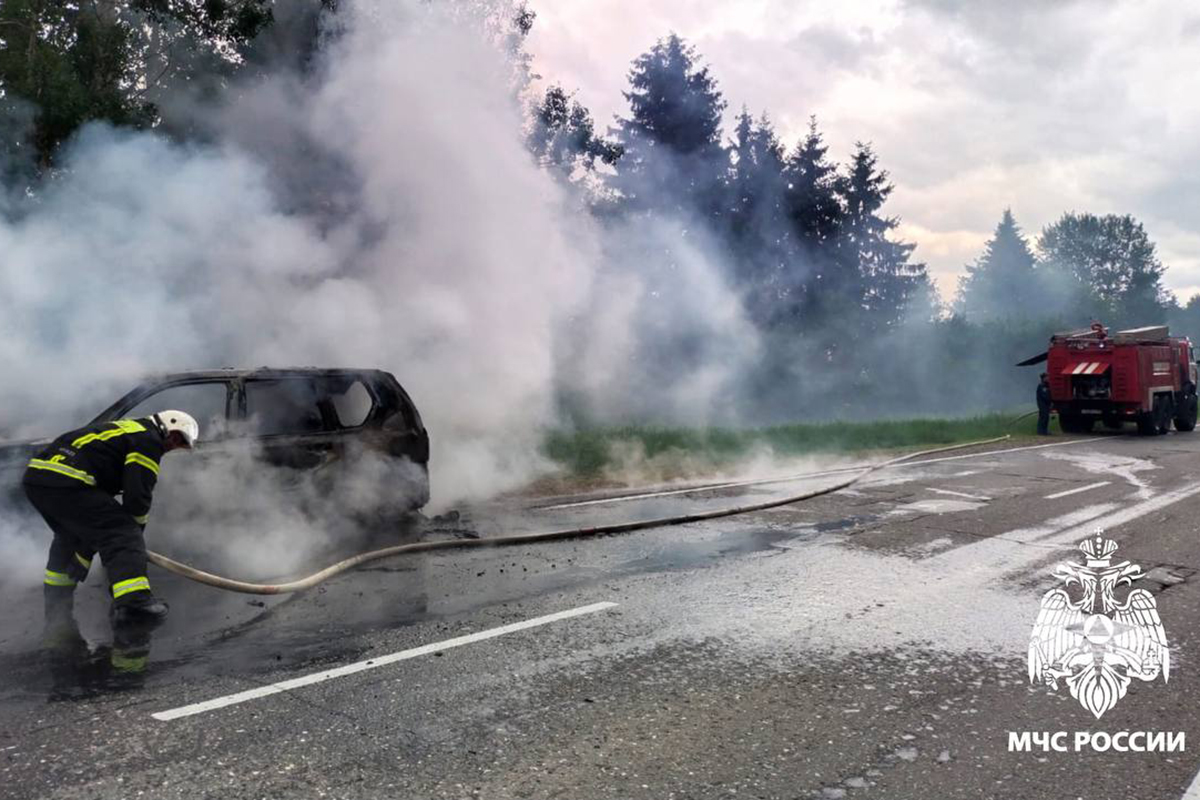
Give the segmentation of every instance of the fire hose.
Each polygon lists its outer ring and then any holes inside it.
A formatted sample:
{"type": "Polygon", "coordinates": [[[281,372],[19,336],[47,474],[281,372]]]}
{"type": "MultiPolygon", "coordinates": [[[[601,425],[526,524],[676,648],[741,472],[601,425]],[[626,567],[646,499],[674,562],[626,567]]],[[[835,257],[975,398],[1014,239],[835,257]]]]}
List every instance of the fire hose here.
{"type": "Polygon", "coordinates": [[[291,593],[309,589],[337,575],[370,562],[399,555],[430,551],[487,548],[583,538],[623,533],[652,528],[681,525],[765,510],[795,503],[833,493],[849,487],[876,470],[915,458],[955,450],[997,443],[1011,438],[1006,436],[953,445],[911,453],[863,467],[857,475],[834,485],[797,495],[754,504],[723,508],[689,514],[578,528],[474,539],[460,539],[419,542],[397,545],[362,553],[337,562],[309,576],[290,581],[268,584],[253,583],[228,578],[203,571],[153,551],[148,552],[149,561],[177,575],[217,588],[242,593],[268,595],[291,593]]]}
{"type": "Polygon", "coordinates": [[[1014,426],[1018,423],[1026,419],[1039,413],[1039,411],[1035,409],[1035,410],[1025,413],[1013,419],[1009,424],[1010,428],[1014,426]]]}

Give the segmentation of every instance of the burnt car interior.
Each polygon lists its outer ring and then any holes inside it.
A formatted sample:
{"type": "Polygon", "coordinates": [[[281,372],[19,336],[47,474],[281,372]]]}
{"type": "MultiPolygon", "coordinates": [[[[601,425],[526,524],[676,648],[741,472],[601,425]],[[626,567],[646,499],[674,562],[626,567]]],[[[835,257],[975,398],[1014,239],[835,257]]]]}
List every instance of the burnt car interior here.
{"type": "Polygon", "coordinates": [[[229,379],[194,380],[165,387],[119,412],[119,416],[138,418],[170,407],[191,413],[200,423],[204,441],[214,441],[233,436],[262,436],[307,435],[348,430],[361,427],[377,408],[376,399],[361,379],[355,376],[317,376],[297,375],[240,381],[229,379]]]}
{"type": "Polygon", "coordinates": [[[246,417],[251,434],[261,436],[311,434],[351,429],[361,426],[374,410],[374,401],[369,391],[360,380],[348,377],[340,378],[323,378],[314,380],[290,378],[274,380],[250,380],[245,383],[246,417]]]}

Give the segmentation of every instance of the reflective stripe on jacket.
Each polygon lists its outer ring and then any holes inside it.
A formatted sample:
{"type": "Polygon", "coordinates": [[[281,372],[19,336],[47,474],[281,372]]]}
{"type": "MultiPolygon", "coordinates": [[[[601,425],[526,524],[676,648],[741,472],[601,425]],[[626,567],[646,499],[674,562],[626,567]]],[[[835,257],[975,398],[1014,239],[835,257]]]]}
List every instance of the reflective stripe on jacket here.
{"type": "Polygon", "coordinates": [[[165,446],[165,438],[156,423],[150,417],[98,423],[63,434],[30,461],[24,477],[24,482],[35,485],[66,487],[93,486],[114,496],[121,493],[123,506],[138,523],[144,525],[147,520],[165,446]]]}

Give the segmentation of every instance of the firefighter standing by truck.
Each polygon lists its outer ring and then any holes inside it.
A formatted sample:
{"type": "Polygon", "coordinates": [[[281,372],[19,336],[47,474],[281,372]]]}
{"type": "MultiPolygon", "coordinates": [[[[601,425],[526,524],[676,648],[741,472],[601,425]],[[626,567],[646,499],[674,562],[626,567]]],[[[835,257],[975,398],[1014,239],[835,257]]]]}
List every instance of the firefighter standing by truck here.
{"type": "Polygon", "coordinates": [[[111,619],[114,627],[157,623],[167,616],[167,605],[153,596],[146,573],[147,560],[144,533],[163,454],[176,449],[191,449],[200,435],[197,421],[185,412],[168,410],[140,419],[125,419],[98,423],[61,435],[29,462],[22,482],[26,495],[54,533],[44,575],[44,588],[47,625],[71,619],[75,586],[86,578],[93,558],[98,552],[107,570],[113,601],[111,619]]]}
{"type": "Polygon", "coordinates": [[[1049,425],[1051,406],[1051,392],[1047,372],[1041,372],[1040,381],[1036,391],[1036,399],[1038,412],[1037,435],[1049,435],[1049,425]]]}

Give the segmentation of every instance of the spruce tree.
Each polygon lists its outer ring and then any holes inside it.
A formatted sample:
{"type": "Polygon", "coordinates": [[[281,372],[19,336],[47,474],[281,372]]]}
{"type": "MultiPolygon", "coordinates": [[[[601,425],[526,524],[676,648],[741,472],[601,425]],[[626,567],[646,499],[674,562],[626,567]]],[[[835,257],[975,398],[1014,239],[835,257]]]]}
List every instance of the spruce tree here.
{"type": "Polygon", "coordinates": [[[764,114],[756,123],[744,108],[737,120],[734,139],[730,149],[732,161],[729,171],[727,213],[729,217],[729,226],[735,238],[756,247],[776,241],[783,232],[784,155],[782,147],[770,121],[764,114]]]}
{"type": "Polygon", "coordinates": [[[731,150],[733,160],[730,169],[727,216],[736,263],[736,278],[743,291],[751,318],[761,327],[771,325],[787,313],[787,305],[794,301],[788,295],[787,272],[790,244],[790,233],[785,204],[784,151],[770,121],[764,113],[756,123],[744,109],[738,118],[731,150]]]}
{"type": "Polygon", "coordinates": [[[1033,253],[1009,209],[1005,209],[992,237],[985,245],[984,252],[975,263],[966,266],[966,273],[959,280],[954,310],[976,323],[1010,318],[1033,318],[1049,313],[1033,253]]]}
{"type": "Polygon", "coordinates": [[[845,215],[840,230],[837,268],[821,291],[832,293],[835,299],[834,307],[865,323],[857,329],[877,337],[893,329],[906,317],[910,301],[929,283],[925,265],[909,261],[915,245],[890,239],[890,234],[898,226],[898,219],[881,215],[882,207],[893,190],[887,172],[878,168],[877,157],[870,145],[859,142],[847,173],[839,179],[838,188],[845,215]]]}
{"type": "Polygon", "coordinates": [[[787,317],[791,325],[806,323],[818,328],[835,305],[833,293],[825,293],[834,276],[840,273],[836,249],[838,233],[843,214],[838,192],[837,167],[827,159],[828,147],[818,129],[816,119],[812,117],[806,134],[797,144],[786,160],[784,172],[785,187],[784,206],[789,225],[788,256],[786,260],[786,274],[780,279],[789,302],[787,317]]]}
{"type": "Polygon", "coordinates": [[[727,158],[722,144],[721,120],[726,104],[708,67],[701,65],[695,49],[673,32],[633,62],[629,75],[630,90],[623,93],[630,106],[630,116],[618,119],[615,134],[625,153],[617,163],[611,186],[632,210],[671,209],[698,212],[707,217],[720,214],[727,158]]]}
{"type": "Polygon", "coordinates": [[[842,209],[837,194],[837,168],[827,160],[828,147],[818,129],[816,119],[812,116],[806,136],[799,141],[786,162],[785,175],[787,187],[786,201],[788,213],[797,240],[809,256],[815,255],[818,250],[830,244],[836,235],[842,216],[842,209]]]}

